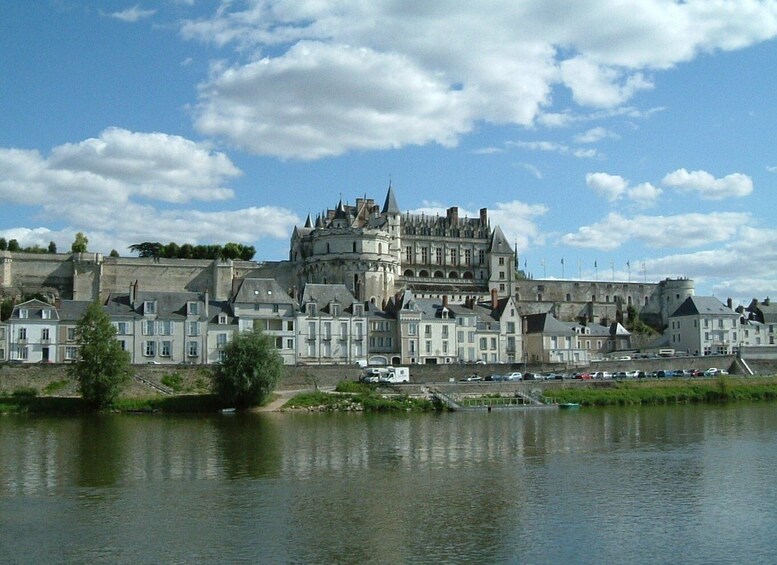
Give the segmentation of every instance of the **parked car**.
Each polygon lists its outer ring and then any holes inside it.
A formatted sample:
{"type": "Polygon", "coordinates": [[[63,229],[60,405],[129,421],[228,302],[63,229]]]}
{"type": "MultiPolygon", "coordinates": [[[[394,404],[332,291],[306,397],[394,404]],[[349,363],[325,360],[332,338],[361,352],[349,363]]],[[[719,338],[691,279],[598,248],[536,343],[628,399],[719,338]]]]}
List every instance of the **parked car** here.
{"type": "Polygon", "coordinates": [[[573,379],[578,380],[591,380],[593,376],[589,373],[585,372],[580,372],[582,373],[576,373],[573,375],[573,379]]]}
{"type": "Polygon", "coordinates": [[[519,381],[523,380],[523,374],[520,372],[512,372],[504,376],[504,380],[511,381],[519,381]]]}
{"type": "Polygon", "coordinates": [[[492,382],[496,382],[504,380],[503,376],[498,374],[489,374],[491,375],[487,375],[484,379],[486,381],[492,382]]]}
{"type": "Polygon", "coordinates": [[[465,382],[469,382],[482,381],[483,379],[480,375],[476,374],[471,374],[473,375],[467,375],[461,378],[460,381],[465,382]]]}
{"type": "Polygon", "coordinates": [[[529,372],[522,374],[522,380],[537,380],[537,376],[533,373],[529,372]]]}

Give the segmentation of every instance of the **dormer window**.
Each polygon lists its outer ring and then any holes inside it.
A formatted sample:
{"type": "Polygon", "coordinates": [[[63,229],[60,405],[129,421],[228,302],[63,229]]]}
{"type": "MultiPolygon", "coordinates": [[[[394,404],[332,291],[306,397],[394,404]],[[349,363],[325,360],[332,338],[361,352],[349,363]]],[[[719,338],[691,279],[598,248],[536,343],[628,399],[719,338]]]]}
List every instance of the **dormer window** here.
{"type": "Polygon", "coordinates": [[[156,302],[154,301],[149,300],[144,302],[144,314],[149,315],[157,314],[156,313],[156,302]]]}
{"type": "Polygon", "coordinates": [[[316,316],[317,314],[317,305],[314,303],[309,303],[307,307],[308,312],[309,316],[316,316]]]}
{"type": "Polygon", "coordinates": [[[218,317],[218,324],[222,325],[226,325],[227,323],[227,316],[224,314],[220,314],[218,317]]]}
{"type": "Polygon", "coordinates": [[[51,317],[52,311],[49,309],[45,309],[41,311],[41,318],[46,320],[51,319],[52,315],[51,317]]]}
{"type": "Polygon", "coordinates": [[[338,317],[340,314],[340,305],[338,304],[333,303],[332,305],[331,303],[331,312],[333,317],[338,317]]]}
{"type": "Polygon", "coordinates": [[[198,316],[199,314],[199,303],[197,302],[189,302],[188,305],[188,314],[191,316],[198,316]]]}
{"type": "Polygon", "coordinates": [[[19,318],[22,319],[27,319],[29,316],[29,311],[26,309],[20,309],[19,312],[19,318]]]}
{"type": "Polygon", "coordinates": [[[363,305],[361,304],[355,304],[354,307],[354,315],[357,316],[362,316],[363,314],[363,305]]]}

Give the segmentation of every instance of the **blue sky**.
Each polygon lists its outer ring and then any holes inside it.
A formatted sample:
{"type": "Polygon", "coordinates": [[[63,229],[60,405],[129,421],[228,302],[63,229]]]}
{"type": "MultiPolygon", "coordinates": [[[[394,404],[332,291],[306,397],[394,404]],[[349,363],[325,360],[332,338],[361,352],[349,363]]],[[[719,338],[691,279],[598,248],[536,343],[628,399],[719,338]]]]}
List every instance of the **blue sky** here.
{"type": "Polygon", "coordinates": [[[476,215],[483,206],[518,249],[521,265],[536,278],[656,281],[666,277],[693,277],[698,293],[741,302],[777,295],[777,194],[776,113],[774,109],[777,2],[749,0],[519,1],[450,2],[350,1],[223,1],[176,0],[152,2],[44,0],[33,2],[3,2],[0,47],[0,235],[26,246],[53,242],[66,251],[79,230],[88,235],[90,251],[129,253],[127,246],[144,241],[207,243],[239,242],[257,246],[256,260],[285,259],[291,230],[308,216],[363,195],[382,201],[390,181],[402,210],[435,214],[459,205],[461,215],[476,215]]]}

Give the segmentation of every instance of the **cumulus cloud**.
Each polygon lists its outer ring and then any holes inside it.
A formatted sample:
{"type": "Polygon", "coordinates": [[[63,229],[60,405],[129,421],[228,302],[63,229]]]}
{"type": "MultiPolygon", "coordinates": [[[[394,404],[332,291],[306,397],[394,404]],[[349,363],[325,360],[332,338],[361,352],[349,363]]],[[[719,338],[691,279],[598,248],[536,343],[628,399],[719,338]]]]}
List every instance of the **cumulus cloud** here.
{"type": "Polygon", "coordinates": [[[109,13],[103,13],[103,15],[129,23],[134,23],[140,20],[153,16],[158,11],[154,9],[142,10],[138,4],[130,8],[120,11],[109,13]]]}
{"type": "Polygon", "coordinates": [[[579,118],[577,110],[551,109],[554,89],[569,87],[578,106],[615,111],[643,90],[653,88],[653,75],[709,51],[739,49],[777,36],[777,7],[772,3],[737,0],[725,2],[692,2],[661,0],[620,3],[598,0],[582,3],[555,0],[533,3],[493,1],[485,11],[479,3],[418,3],[364,2],[338,3],[254,0],[242,4],[224,0],[212,17],[182,24],[183,37],[236,48],[236,62],[216,66],[202,86],[194,117],[201,132],[223,137],[234,145],[253,152],[287,158],[313,159],[350,151],[436,143],[449,147],[479,122],[525,126],[558,124],[579,118]]]}
{"type": "Polygon", "coordinates": [[[158,133],[139,133],[111,127],[97,137],[55,147],[47,157],[34,150],[0,149],[0,200],[42,209],[44,215],[68,226],[58,231],[42,228],[15,227],[4,230],[6,239],[17,238],[23,246],[48,244],[52,239],[63,249],[70,244],[76,231],[84,231],[90,239],[90,247],[104,250],[145,240],[188,242],[232,241],[253,242],[260,238],[286,238],[299,218],[288,210],[270,206],[231,211],[205,212],[177,209],[157,210],[150,202],[178,205],[200,202],[222,201],[233,198],[233,190],[222,185],[242,172],[222,153],[214,151],[207,145],[176,136],[158,133]]]}
{"type": "Polygon", "coordinates": [[[632,187],[629,182],[621,176],[598,172],[586,174],[586,183],[596,194],[610,202],[616,202],[624,196],[641,206],[648,206],[654,204],[663,191],[649,183],[643,183],[632,187]]]}
{"type": "Polygon", "coordinates": [[[210,82],[202,86],[202,102],[198,110],[196,125],[201,132],[225,138],[254,153],[308,159],[338,155],[354,147],[365,149],[386,149],[409,143],[418,145],[434,142],[447,146],[456,145],[458,135],[469,130],[471,122],[467,107],[462,101],[464,94],[424,71],[406,57],[367,49],[305,41],[297,44],[282,57],[262,59],[247,65],[213,69],[210,82]]]}
{"type": "Polygon", "coordinates": [[[225,154],[213,151],[207,146],[176,136],[159,133],[139,133],[117,128],[108,128],[98,137],[54,147],[49,157],[43,157],[39,152],[15,149],[0,149],[0,198],[22,204],[44,204],[51,201],[59,208],[64,202],[89,207],[100,201],[114,205],[124,203],[132,197],[141,196],[150,200],[179,203],[195,200],[211,201],[232,198],[233,190],[220,186],[226,179],[242,174],[225,154]]]}
{"type": "Polygon", "coordinates": [[[707,214],[695,213],[666,216],[654,216],[638,215],[629,217],[616,213],[610,213],[601,221],[588,226],[581,226],[576,233],[567,233],[561,237],[561,243],[575,247],[597,249],[605,251],[612,251],[633,240],[652,248],[690,248],[730,240],[738,231],[750,221],[750,215],[745,213],[717,212],[707,214]]]}
{"type": "Polygon", "coordinates": [[[682,193],[697,192],[702,199],[711,200],[721,200],[726,198],[747,196],[752,193],[753,189],[752,179],[748,176],[741,173],[733,173],[719,179],[706,171],[700,170],[690,172],[683,168],[666,175],[662,181],[662,185],[674,188],[682,193]]]}

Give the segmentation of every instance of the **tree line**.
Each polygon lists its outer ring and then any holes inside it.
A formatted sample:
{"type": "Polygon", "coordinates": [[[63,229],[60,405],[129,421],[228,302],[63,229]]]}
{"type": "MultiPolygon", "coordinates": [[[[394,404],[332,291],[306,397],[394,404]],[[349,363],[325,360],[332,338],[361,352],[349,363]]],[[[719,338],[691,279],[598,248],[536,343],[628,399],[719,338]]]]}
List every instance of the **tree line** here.
{"type": "Polygon", "coordinates": [[[207,259],[211,260],[216,259],[251,260],[256,252],[255,247],[232,242],[221,245],[217,244],[205,245],[179,244],[172,242],[165,244],[158,242],[143,242],[128,246],[130,250],[137,253],[139,257],[154,258],[207,259]]]}

